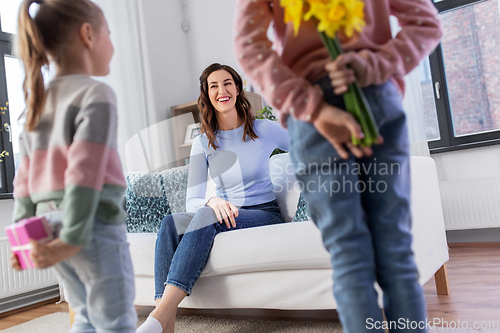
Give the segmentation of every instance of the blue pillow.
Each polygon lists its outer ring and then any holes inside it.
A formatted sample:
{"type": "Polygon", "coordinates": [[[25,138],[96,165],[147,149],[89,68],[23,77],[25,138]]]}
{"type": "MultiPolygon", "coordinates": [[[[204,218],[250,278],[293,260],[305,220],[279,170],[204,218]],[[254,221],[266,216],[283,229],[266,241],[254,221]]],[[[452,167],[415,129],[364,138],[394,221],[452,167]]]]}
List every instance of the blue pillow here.
{"type": "Polygon", "coordinates": [[[167,215],[171,214],[171,210],[165,192],[162,175],[158,173],[154,174],[146,174],[132,173],[127,176],[126,202],[127,220],[126,218],[127,228],[127,232],[134,233],[150,233],[158,232],[163,218],[167,215]]]}
{"type": "Polygon", "coordinates": [[[161,172],[163,183],[164,191],[168,200],[170,208],[172,213],[179,213],[186,212],[187,180],[188,182],[188,165],[174,168],[161,172]]]}
{"type": "Polygon", "coordinates": [[[301,192],[299,199],[295,215],[291,222],[301,222],[311,220],[311,219],[308,206],[301,192]]]}

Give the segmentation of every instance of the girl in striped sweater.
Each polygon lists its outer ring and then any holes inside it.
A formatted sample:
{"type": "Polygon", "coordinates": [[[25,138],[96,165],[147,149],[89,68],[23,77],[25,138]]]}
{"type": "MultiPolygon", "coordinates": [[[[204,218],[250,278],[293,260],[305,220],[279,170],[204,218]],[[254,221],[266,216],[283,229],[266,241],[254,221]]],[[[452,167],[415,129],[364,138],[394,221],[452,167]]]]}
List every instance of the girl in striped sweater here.
{"type": "MultiPolygon", "coordinates": [[[[58,238],[44,245],[33,241],[32,260],[37,268],[54,266],[70,306],[75,312],[75,321],[71,332],[135,332],[137,317],[133,304],[134,296],[134,284],[131,260],[126,239],[125,213],[122,202],[126,185],[117,150],[117,119],[116,100],[113,90],[103,83],[94,80],[89,76],[106,76],[109,72],[109,64],[114,51],[107,22],[100,8],[89,0],[25,0],[20,7],[18,50],[23,61],[26,75],[23,88],[26,96],[25,130],[20,137],[21,162],[14,181],[14,221],[44,213],[51,221],[51,207],[56,206],[63,214],[63,225],[58,238]],[[49,60],[55,65],[56,77],[45,87],[41,69],[49,64],[49,60]]],[[[12,267],[19,269],[17,258],[12,256],[12,267]]]]}

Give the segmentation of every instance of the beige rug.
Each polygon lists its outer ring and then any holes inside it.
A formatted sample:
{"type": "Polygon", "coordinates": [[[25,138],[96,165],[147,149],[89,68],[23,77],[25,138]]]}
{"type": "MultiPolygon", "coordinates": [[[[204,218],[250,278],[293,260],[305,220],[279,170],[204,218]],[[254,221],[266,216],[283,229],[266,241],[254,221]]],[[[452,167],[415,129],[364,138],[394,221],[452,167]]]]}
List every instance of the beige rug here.
{"type": "MultiPolygon", "coordinates": [[[[184,333],[248,333],[252,332],[267,333],[283,333],[287,332],[302,333],[343,333],[339,324],[329,323],[319,323],[297,322],[275,321],[241,320],[232,320],[197,317],[186,317],[177,317],[175,332],[184,333]]],[[[0,331],[3,333],[65,333],[69,331],[69,317],[68,313],[57,312],[59,313],[50,314],[16,326],[0,331]]],[[[140,315],[138,325],[142,323],[147,318],[140,315]]]]}
{"type": "MultiPolygon", "coordinates": [[[[198,317],[178,317],[175,332],[182,333],[254,333],[252,332],[267,333],[343,333],[339,324],[331,323],[300,322],[280,321],[232,320],[198,317]]],[[[65,333],[69,331],[69,317],[68,313],[57,312],[59,313],[50,314],[16,326],[0,331],[4,333],[65,333]]],[[[464,330],[456,329],[436,328],[430,331],[433,333],[500,333],[496,330],[464,330]]],[[[140,315],[139,320],[139,324],[143,322],[146,317],[140,315]]]]}

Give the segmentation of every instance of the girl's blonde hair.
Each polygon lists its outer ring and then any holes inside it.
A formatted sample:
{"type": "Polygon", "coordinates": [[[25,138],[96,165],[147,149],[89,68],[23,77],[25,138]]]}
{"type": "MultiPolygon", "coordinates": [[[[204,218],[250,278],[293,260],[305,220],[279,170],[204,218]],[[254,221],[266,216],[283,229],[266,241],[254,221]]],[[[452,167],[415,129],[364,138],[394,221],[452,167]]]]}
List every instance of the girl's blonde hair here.
{"type": "Polygon", "coordinates": [[[77,33],[82,24],[88,22],[94,29],[99,29],[103,21],[103,14],[100,8],[89,0],[24,0],[21,5],[18,22],[18,38],[17,42],[18,52],[24,64],[25,76],[23,87],[26,105],[26,121],[25,126],[29,131],[33,131],[37,125],[42,113],[45,102],[45,94],[44,79],[42,73],[42,68],[49,65],[48,55],[50,55],[57,64],[61,61],[60,57],[65,47],[77,33]],[[31,17],[30,8],[33,3],[38,3],[38,11],[31,17]]]}

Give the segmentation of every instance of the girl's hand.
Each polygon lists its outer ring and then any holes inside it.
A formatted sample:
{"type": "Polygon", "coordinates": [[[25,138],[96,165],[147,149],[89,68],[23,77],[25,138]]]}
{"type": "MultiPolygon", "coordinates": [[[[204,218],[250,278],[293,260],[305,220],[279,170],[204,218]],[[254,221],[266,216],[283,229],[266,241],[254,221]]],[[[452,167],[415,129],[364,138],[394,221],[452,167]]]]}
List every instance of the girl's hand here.
{"type": "Polygon", "coordinates": [[[225,222],[228,229],[236,227],[235,217],[237,217],[239,213],[238,209],[231,203],[227,201],[217,197],[213,197],[207,202],[207,206],[211,207],[214,211],[219,222],[220,223],[225,222]]]}
{"type": "Polygon", "coordinates": [[[57,263],[62,261],[75,255],[81,250],[81,247],[69,244],[64,242],[58,238],[56,239],[44,244],[38,242],[34,240],[30,240],[33,247],[30,256],[36,268],[45,268],[50,267],[57,263]]]}
{"type": "Polygon", "coordinates": [[[13,252],[10,259],[11,267],[16,270],[19,271],[21,270],[21,267],[19,261],[17,257],[13,252]]]}
{"type": "Polygon", "coordinates": [[[325,65],[325,69],[328,73],[335,94],[340,95],[347,92],[349,84],[355,83],[356,77],[363,88],[366,77],[366,61],[356,52],[351,51],[340,55],[333,61],[329,62],[325,65]]]}
{"type": "Polygon", "coordinates": [[[353,136],[358,139],[361,139],[364,135],[360,126],[351,114],[343,110],[333,106],[325,102],[324,101],[313,124],[317,130],[334,148],[342,159],[349,159],[349,153],[345,148],[346,146],[355,157],[360,158],[364,156],[369,156],[372,154],[372,150],[367,147],[360,147],[353,145],[351,137],[353,136]]]}

